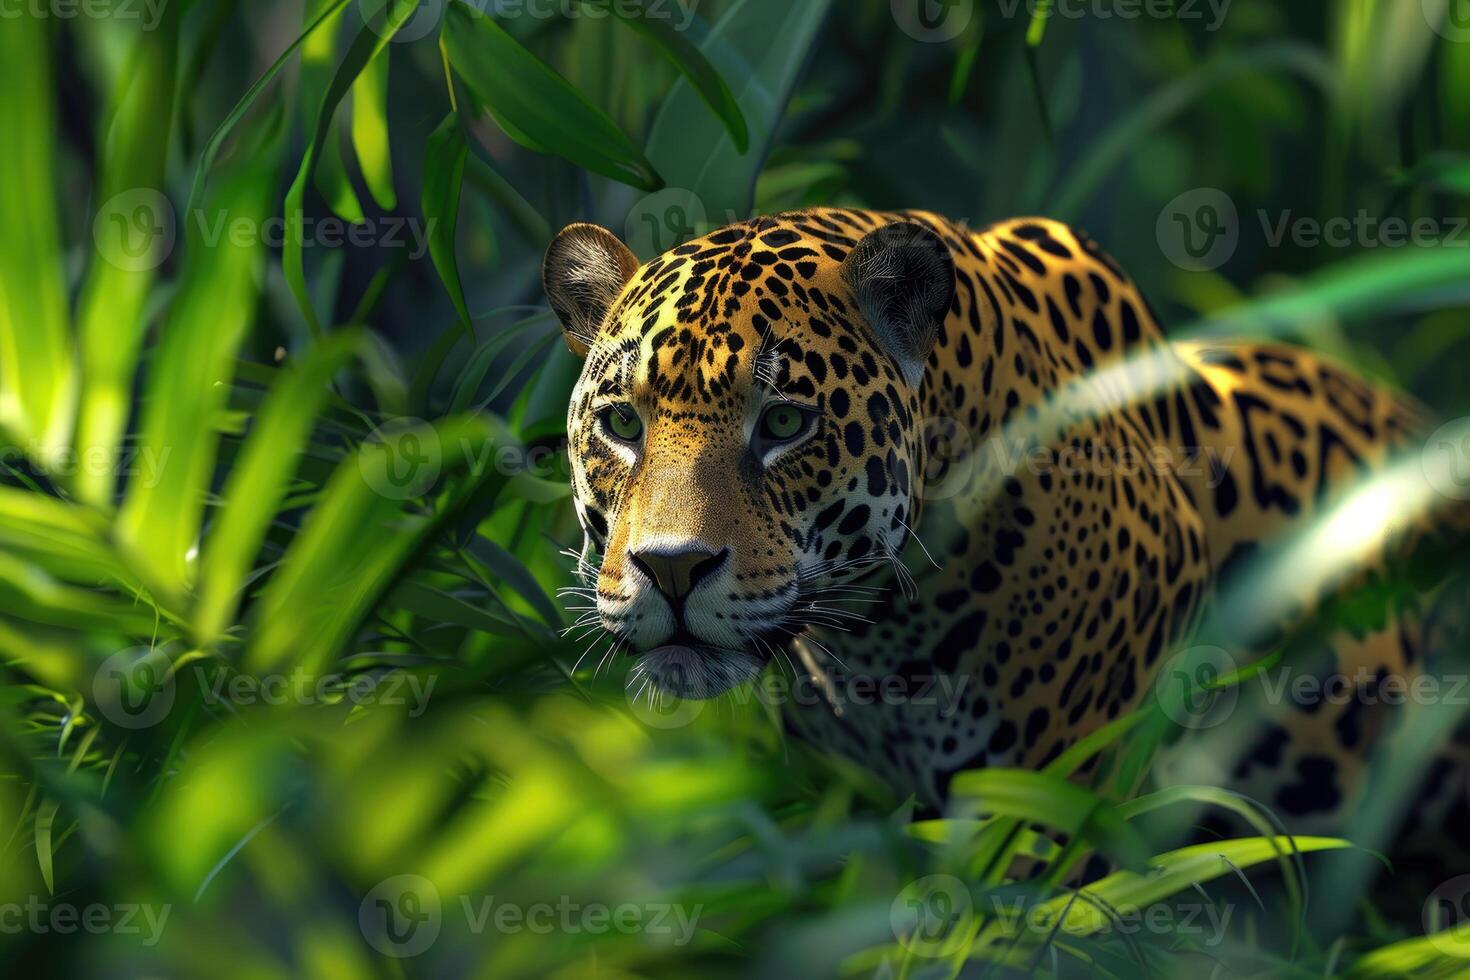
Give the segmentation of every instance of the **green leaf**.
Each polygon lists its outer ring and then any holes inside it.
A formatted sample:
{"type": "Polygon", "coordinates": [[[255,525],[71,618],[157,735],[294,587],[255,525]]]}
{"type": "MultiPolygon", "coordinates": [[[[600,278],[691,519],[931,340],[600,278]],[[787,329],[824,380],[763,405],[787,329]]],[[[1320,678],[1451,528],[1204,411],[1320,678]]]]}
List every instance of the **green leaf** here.
{"type": "Polygon", "coordinates": [[[238,348],[253,320],[264,274],[264,250],[260,235],[231,235],[231,227],[259,228],[269,213],[277,177],[276,154],[273,149],[253,155],[223,181],[197,219],[187,223],[186,258],[182,284],[162,329],[147,380],[138,450],[159,462],[152,478],[129,481],[115,532],[124,556],[156,592],[175,605],[191,586],[206,494],[212,484],[219,438],[215,423],[225,409],[238,348]]]}
{"type": "Polygon", "coordinates": [[[303,223],[305,188],[329,139],[336,108],[351,89],[356,78],[414,13],[418,0],[389,0],[384,7],[374,10],[353,41],[328,86],[315,122],[315,128],[297,173],[287,193],[284,208],[287,232],[284,239],[282,259],[283,273],[311,331],[320,335],[321,326],[312,304],[305,280],[303,248],[303,223]]]}
{"type": "Polygon", "coordinates": [[[560,612],[554,601],[549,597],[523,562],[513,554],[494,541],[481,535],[476,535],[469,544],[470,554],[508,587],[527,601],[543,619],[547,625],[556,626],[561,624],[560,612]]]}
{"type": "Polygon", "coordinates": [[[364,180],[373,198],[380,208],[391,211],[396,208],[397,200],[394,188],[387,108],[391,46],[371,60],[353,87],[351,127],[352,141],[364,180]]]}
{"type": "Polygon", "coordinates": [[[1400,978],[1414,976],[1464,977],[1470,969],[1470,935],[1463,923],[1431,935],[1403,940],[1366,953],[1343,974],[1345,980],[1367,980],[1371,978],[1400,978]]]}
{"type": "Polygon", "coordinates": [[[135,370],[146,325],[144,312],[157,267],[165,258],[158,248],[166,240],[154,232],[173,216],[154,213],[168,203],[162,194],[173,115],[158,108],[173,105],[178,44],[178,4],[167,4],[155,29],[138,31],[128,61],[112,91],[115,99],[103,129],[101,179],[95,198],[103,208],[94,218],[93,253],[80,293],[78,316],[82,379],[76,446],[81,459],[106,461],[106,465],[89,465],[79,468],[75,488],[82,501],[110,508],[116,490],[118,445],[127,424],[135,370]],[[137,228],[133,219],[142,213],[146,230],[137,228]],[[133,245],[142,246],[133,262],[133,245]],[[147,238],[134,242],[141,229],[147,238]]]}
{"type": "Polygon", "coordinates": [[[567,80],[535,56],[489,18],[460,0],[453,0],[446,9],[442,42],[451,66],[512,139],[533,150],[554,153],[588,170],[650,192],[663,186],[663,180],[643,154],[609,116],[586,99],[567,80]]]}
{"type": "Polygon", "coordinates": [[[981,813],[1039,823],[1084,840],[1125,866],[1146,867],[1149,852],[1142,838],[1129,827],[1112,804],[1082,787],[1057,776],[1022,770],[986,769],[958,773],[951,782],[952,807],[955,813],[981,813]]]}
{"type": "Polygon", "coordinates": [[[436,425],[419,424],[389,432],[362,447],[341,463],[254,607],[254,627],[244,661],[245,669],[260,674],[300,666],[313,673],[329,665],[410,563],[413,556],[492,473],[482,472],[451,490],[446,501],[430,515],[407,513],[403,501],[421,495],[445,476],[472,469],[494,431],[488,418],[452,418],[436,425]]]}
{"type": "Polygon", "coordinates": [[[0,430],[44,466],[71,443],[77,384],[64,278],[56,179],[61,170],[54,153],[54,93],[59,80],[53,78],[51,26],[45,18],[23,15],[8,18],[0,35],[0,129],[7,141],[5,176],[0,181],[0,391],[0,430]]]}
{"type": "Polygon", "coordinates": [[[242,588],[270,524],[285,498],[299,455],[304,451],[315,419],[325,404],[330,380],[362,343],[362,334],[344,330],[330,337],[304,357],[300,364],[283,371],[258,416],[222,492],[222,505],[203,549],[199,600],[193,616],[198,642],[212,642],[232,623],[242,588]]]}
{"type": "Polygon", "coordinates": [[[749,131],[741,108],[727,84],[707,58],[688,38],[686,34],[671,23],[666,10],[662,13],[651,8],[647,0],[627,0],[611,5],[612,12],[624,23],[658,47],[683,76],[720,120],[729,134],[738,153],[745,154],[749,148],[749,131]]]}
{"type": "Polygon", "coordinates": [[[54,894],[55,890],[54,877],[52,835],[55,818],[59,808],[57,804],[48,800],[43,802],[36,810],[34,828],[35,846],[39,868],[48,892],[54,894]]]}
{"type": "MultiPolygon", "coordinates": [[[[329,122],[328,135],[321,147],[319,159],[313,175],[315,186],[333,213],[352,223],[360,223],[364,218],[362,206],[347,170],[342,151],[339,127],[329,122]]],[[[299,87],[299,97],[304,107],[309,126],[315,125],[324,90],[330,83],[340,27],[344,19],[340,10],[321,30],[313,33],[303,48],[299,87]]],[[[305,13],[309,23],[313,18],[317,8],[330,4],[330,0],[310,0],[305,13]]],[[[376,12],[362,5],[366,19],[376,12]]]]}
{"type": "Polygon", "coordinates": [[[769,152],[775,133],[831,0],[792,3],[787,0],[737,0],[701,43],[700,50],[723,78],[733,81],[737,103],[750,130],[750,150],[742,152],[707,110],[700,95],[685,77],[678,80],[657,114],[648,143],[648,155],[671,186],[689,194],[690,234],[747,217],[752,209],[757,178],[769,152]]]}
{"type": "Polygon", "coordinates": [[[384,601],[387,606],[409,611],[431,623],[447,623],[502,636],[518,635],[523,631],[514,619],[498,614],[491,608],[478,606],[458,597],[420,582],[409,580],[399,585],[384,601]]]}
{"type": "Polygon", "coordinates": [[[473,341],[474,333],[458,269],[455,245],[462,180],[467,156],[467,143],[456,113],[451,112],[436,128],[427,141],[421,207],[429,226],[429,250],[432,261],[460,318],[464,333],[473,341]]]}
{"type": "Polygon", "coordinates": [[[193,214],[199,205],[209,173],[221,147],[239,122],[254,104],[264,90],[287,63],[295,52],[319,29],[347,4],[350,0],[332,0],[320,14],[282,53],[249,89],[230,111],[205,144],[193,179],[185,213],[193,214]]]}
{"type": "MultiPolygon", "coordinates": [[[[1146,908],[1180,891],[1277,858],[1284,850],[1292,847],[1303,853],[1352,847],[1349,841],[1320,837],[1276,838],[1259,837],[1214,842],[1186,847],[1152,858],[1148,873],[1117,872],[1085,887],[1082,891],[1107,908],[1146,908]]],[[[1062,917],[1061,931],[1071,935],[1089,935],[1107,927],[1111,919],[1091,902],[1074,901],[1071,892],[1043,902],[1035,921],[1040,922],[1062,917]]]]}

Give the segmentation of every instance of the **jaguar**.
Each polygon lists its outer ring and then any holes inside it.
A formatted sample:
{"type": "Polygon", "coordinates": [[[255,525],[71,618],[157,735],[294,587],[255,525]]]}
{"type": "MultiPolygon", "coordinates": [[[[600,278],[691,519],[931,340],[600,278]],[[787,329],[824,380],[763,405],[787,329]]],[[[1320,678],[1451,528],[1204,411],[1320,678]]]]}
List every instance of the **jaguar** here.
{"type": "MultiPolygon", "coordinates": [[[[578,222],[558,233],[544,257],[543,287],[581,368],[567,415],[575,511],[586,536],[581,558],[590,625],[607,633],[649,695],[707,699],[755,679],[770,665],[820,680],[825,697],[794,712],[790,725],[806,739],[849,756],[931,807],[944,805],[954,773],[987,766],[1038,767],[1142,703],[1170,675],[1164,666],[1210,631],[1228,670],[1257,662],[1295,630],[1312,637],[1317,675],[1347,679],[1349,698],[1275,698],[1234,757],[1205,756],[1214,769],[1195,780],[1230,784],[1275,808],[1301,833],[1333,828],[1365,796],[1365,763],[1384,724],[1374,693],[1389,678],[1421,677],[1437,643],[1428,598],[1386,604],[1381,615],[1308,631],[1314,611],[1374,580],[1409,541],[1446,540],[1465,517],[1410,474],[1430,421],[1421,405],[1312,351],[1270,340],[1170,339],[1132,279],[1088,235],[1052,220],[1022,217],[977,230],[929,212],[812,208],[734,223],[642,262],[608,229],[578,222]],[[949,696],[848,697],[852,678],[879,679],[949,696]],[[1395,525],[1402,511],[1423,512],[1408,528],[1395,525]]],[[[1428,777],[1417,819],[1466,826],[1463,745],[1445,743],[1428,777]]]]}

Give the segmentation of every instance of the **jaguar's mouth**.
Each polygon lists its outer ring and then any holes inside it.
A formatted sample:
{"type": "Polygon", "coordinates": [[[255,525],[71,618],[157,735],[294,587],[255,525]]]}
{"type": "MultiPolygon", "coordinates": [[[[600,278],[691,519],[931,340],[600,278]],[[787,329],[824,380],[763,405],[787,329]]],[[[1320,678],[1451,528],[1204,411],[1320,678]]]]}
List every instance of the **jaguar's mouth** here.
{"type": "Polygon", "coordinates": [[[712,698],[757,677],[766,664],[764,659],[748,651],[722,648],[702,643],[689,635],[677,635],[668,642],[643,654],[634,669],[641,676],[645,677],[659,692],[685,699],[700,700],[712,698]]]}

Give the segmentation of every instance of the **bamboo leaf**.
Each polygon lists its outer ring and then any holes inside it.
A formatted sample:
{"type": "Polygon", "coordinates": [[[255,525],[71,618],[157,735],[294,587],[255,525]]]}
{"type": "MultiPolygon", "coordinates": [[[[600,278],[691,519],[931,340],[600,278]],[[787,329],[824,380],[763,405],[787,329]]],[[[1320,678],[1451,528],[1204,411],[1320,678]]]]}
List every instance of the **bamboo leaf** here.
{"type": "Polygon", "coordinates": [[[458,314],[465,334],[473,341],[474,334],[458,269],[455,245],[462,182],[467,155],[467,143],[456,113],[451,112],[432,133],[427,141],[421,207],[426,219],[430,223],[429,242],[430,256],[458,314]]]}
{"type": "Polygon", "coordinates": [[[364,180],[374,200],[380,208],[391,211],[398,205],[394,185],[387,108],[391,46],[372,59],[359,77],[353,88],[351,127],[352,142],[364,180]]]}
{"type": "Polygon", "coordinates": [[[206,142],[196,169],[185,211],[187,215],[194,213],[202,197],[208,176],[221,147],[264,90],[289,61],[291,57],[315,32],[329,22],[350,0],[332,0],[316,19],[298,36],[287,47],[236,104],[206,142]]]}
{"type": "Polygon", "coordinates": [[[578,90],[490,19],[461,0],[453,0],[446,9],[443,42],[451,66],[512,139],[536,151],[554,153],[590,171],[651,192],[663,186],[663,181],[644,155],[608,115],[588,101],[578,90]]]}

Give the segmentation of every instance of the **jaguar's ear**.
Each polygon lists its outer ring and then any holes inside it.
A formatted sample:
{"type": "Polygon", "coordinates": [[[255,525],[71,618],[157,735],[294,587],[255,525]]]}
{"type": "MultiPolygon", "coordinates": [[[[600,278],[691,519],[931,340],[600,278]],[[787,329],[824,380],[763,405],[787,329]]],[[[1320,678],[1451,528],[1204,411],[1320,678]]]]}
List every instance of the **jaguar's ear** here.
{"type": "Polygon", "coordinates": [[[947,247],[936,233],[915,222],[898,222],[881,227],[865,236],[844,261],[841,274],[853,291],[859,309],[911,385],[917,385],[923,377],[924,366],[936,340],[939,325],[948,312],[956,290],[954,261],[947,247]]]}
{"type": "Polygon", "coordinates": [[[544,258],[542,274],[544,290],[553,310],[562,323],[565,342],[574,355],[585,358],[617,296],[639,267],[638,259],[611,231],[593,224],[575,223],[563,229],[550,244],[544,258]]]}

